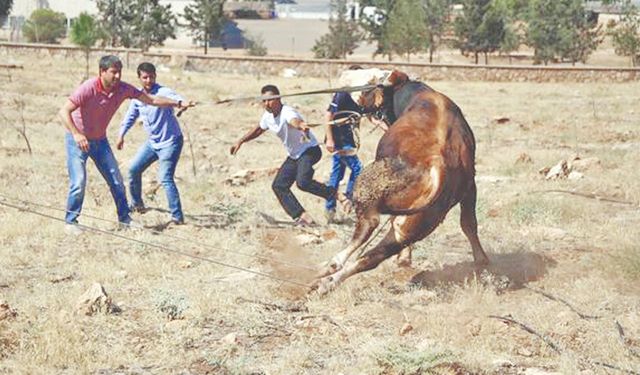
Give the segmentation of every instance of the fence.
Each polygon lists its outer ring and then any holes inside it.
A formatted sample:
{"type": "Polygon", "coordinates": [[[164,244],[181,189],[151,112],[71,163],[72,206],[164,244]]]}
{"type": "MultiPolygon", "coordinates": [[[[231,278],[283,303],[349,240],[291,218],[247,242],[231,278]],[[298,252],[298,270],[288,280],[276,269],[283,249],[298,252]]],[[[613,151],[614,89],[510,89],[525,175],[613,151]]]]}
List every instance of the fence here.
{"type": "MultiPolygon", "coordinates": [[[[281,75],[285,69],[292,70],[299,76],[326,77],[333,78],[353,64],[358,64],[365,67],[376,67],[382,69],[397,69],[405,71],[411,76],[427,81],[443,80],[458,81],[499,81],[522,82],[595,82],[617,83],[636,81],[640,80],[640,68],[621,68],[550,66],[439,64],[368,61],[307,59],[266,57],[148,53],[136,49],[92,49],[92,58],[97,61],[98,57],[105,54],[118,54],[122,59],[126,68],[131,68],[144,60],[176,68],[206,72],[218,72],[259,75],[281,75]]],[[[6,43],[0,43],[0,56],[10,57],[14,56],[49,57],[56,59],[84,59],[84,51],[78,47],[53,45],[6,43]]]]}

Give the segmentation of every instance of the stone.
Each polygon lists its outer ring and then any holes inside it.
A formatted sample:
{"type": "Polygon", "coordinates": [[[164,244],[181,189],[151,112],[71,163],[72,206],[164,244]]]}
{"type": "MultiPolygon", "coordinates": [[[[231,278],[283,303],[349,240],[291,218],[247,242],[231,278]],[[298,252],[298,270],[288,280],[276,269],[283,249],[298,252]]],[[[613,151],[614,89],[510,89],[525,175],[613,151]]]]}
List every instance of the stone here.
{"type": "Polygon", "coordinates": [[[401,328],[399,332],[400,335],[402,336],[413,330],[413,326],[410,324],[409,323],[405,323],[401,328]]]}
{"type": "Polygon", "coordinates": [[[76,306],[76,312],[79,314],[90,316],[100,313],[108,314],[118,312],[119,308],[113,303],[111,297],[107,295],[106,291],[102,285],[98,283],[94,283],[78,300],[76,306]]]}
{"type": "Polygon", "coordinates": [[[18,315],[16,311],[12,309],[6,301],[2,300],[0,300],[0,321],[13,319],[14,318],[18,315]]]}

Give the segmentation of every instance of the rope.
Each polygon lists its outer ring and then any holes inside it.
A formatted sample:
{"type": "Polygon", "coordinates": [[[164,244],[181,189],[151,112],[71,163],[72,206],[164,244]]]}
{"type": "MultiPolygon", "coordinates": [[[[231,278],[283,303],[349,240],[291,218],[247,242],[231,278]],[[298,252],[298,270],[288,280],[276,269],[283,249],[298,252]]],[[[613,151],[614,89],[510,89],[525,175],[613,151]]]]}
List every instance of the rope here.
{"type": "MultiPolygon", "coordinates": [[[[219,250],[251,258],[259,259],[293,267],[311,270],[316,270],[315,268],[269,257],[233,251],[225,248],[198,242],[188,238],[172,235],[150,228],[144,228],[145,231],[177,240],[191,243],[206,249],[215,250],[219,250]]],[[[5,199],[15,201],[33,206],[49,209],[61,212],[73,212],[68,210],[52,206],[24,200],[17,198],[8,197],[0,194],[0,199],[5,199]]],[[[83,216],[89,218],[113,224],[118,224],[117,221],[107,219],[83,213],[83,216]]]]}
{"type": "MultiPolygon", "coordinates": [[[[200,256],[187,253],[183,251],[175,250],[169,248],[165,246],[153,243],[132,238],[109,231],[86,225],[76,224],[80,228],[98,233],[109,235],[117,238],[155,248],[168,253],[180,255],[199,260],[215,264],[221,266],[253,274],[274,280],[299,286],[310,288],[310,285],[293,280],[283,278],[258,271],[226,263],[216,260],[200,256]]],[[[5,202],[3,198],[0,202],[0,205],[10,207],[22,212],[26,212],[50,219],[64,222],[64,220],[50,215],[33,210],[29,208],[22,207],[5,202]]]]}
{"type": "Polygon", "coordinates": [[[360,258],[370,243],[377,237],[390,221],[393,217],[394,216],[390,216],[385,222],[382,226],[380,226],[375,234],[366,242],[364,246],[361,247],[361,249],[356,257],[356,259],[360,258]]]}
{"type": "Polygon", "coordinates": [[[288,97],[309,95],[340,92],[342,91],[347,92],[353,92],[369,90],[377,87],[377,85],[363,85],[361,86],[351,86],[336,88],[315,90],[309,91],[290,94],[278,95],[260,96],[242,97],[219,100],[214,102],[204,103],[197,103],[200,104],[211,105],[215,105],[239,101],[260,101],[288,97]]]}

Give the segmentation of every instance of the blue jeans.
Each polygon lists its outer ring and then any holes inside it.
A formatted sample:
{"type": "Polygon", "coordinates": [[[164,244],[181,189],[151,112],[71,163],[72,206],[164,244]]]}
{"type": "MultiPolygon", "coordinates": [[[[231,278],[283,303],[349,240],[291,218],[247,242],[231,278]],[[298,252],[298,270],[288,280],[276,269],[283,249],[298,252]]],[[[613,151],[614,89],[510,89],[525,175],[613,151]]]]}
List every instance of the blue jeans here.
{"type": "Polygon", "coordinates": [[[65,134],[65,143],[67,155],[67,165],[70,181],[65,220],[68,223],[76,223],[81,211],[84,198],[87,179],[86,166],[86,162],[89,157],[93,160],[97,168],[109,186],[111,193],[116,205],[118,218],[119,222],[128,223],[131,221],[129,208],[127,203],[126,192],[122,176],[119,170],[118,165],[108,141],[106,138],[98,140],[89,140],[89,152],[84,152],[80,149],[70,133],[65,134]]]}
{"type": "Polygon", "coordinates": [[[159,160],[159,165],[158,178],[165,191],[170,211],[173,219],[177,221],[184,221],[179,193],[174,180],[174,174],[180,157],[183,144],[183,137],[181,136],[172,143],[160,149],[153,149],[148,140],[141,146],[131,163],[129,171],[129,187],[133,207],[144,207],[142,196],[142,173],[155,161],[159,160]]]}
{"type": "MultiPolygon", "coordinates": [[[[340,155],[336,152],[333,156],[333,161],[330,178],[328,186],[332,187],[337,190],[340,182],[344,177],[347,166],[351,171],[345,194],[349,199],[352,199],[355,182],[362,169],[362,165],[357,155],[340,155]]],[[[336,200],[335,196],[333,196],[326,200],[325,206],[326,210],[335,210],[336,206],[336,200]]]]}

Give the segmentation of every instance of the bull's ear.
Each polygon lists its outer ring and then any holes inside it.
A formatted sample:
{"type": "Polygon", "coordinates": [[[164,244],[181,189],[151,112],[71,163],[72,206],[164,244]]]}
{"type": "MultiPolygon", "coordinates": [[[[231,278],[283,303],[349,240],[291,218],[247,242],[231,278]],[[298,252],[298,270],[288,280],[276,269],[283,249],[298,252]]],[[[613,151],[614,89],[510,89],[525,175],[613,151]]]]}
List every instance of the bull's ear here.
{"type": "Polygon", "coordinates": [[[390,86],[394,87],[399,86],[407,82],[409,79],[407,74],[403,72],[397,70],[393,70],[389,76],[385,79],[385,86],[390,86]]]}

